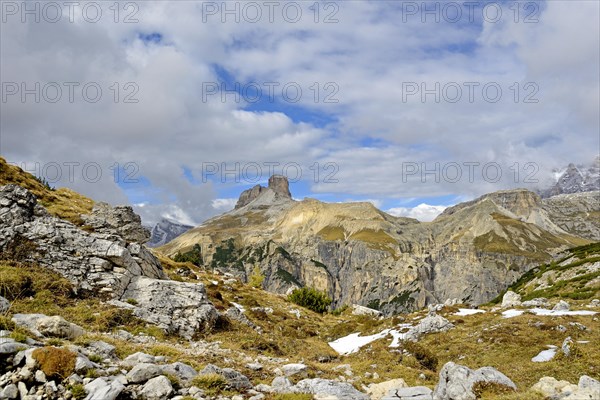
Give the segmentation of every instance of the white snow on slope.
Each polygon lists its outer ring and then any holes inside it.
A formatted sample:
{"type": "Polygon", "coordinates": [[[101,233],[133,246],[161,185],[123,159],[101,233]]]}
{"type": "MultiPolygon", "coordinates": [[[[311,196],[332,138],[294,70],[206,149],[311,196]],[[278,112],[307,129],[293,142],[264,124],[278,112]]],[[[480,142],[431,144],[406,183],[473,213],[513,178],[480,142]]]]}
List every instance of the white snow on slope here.
{"type": "Polygon", "coordinates": [[[452,315],[461,316],[466,316],[473,315],[479,313],[483,313],[487,312],[485,310],[473,309],[468,309],[460,308],[458,312],[457,312],[452,315]]]}
{"type": "Polygon", "coordinates": [[[529,310],[522,310],[510,309],[502,312],[503,318],[510,318],[515,317],[521,315],[527,311],[536,315],[543,316],[556,316],[589,315],[594,315],[598,312],[583,310],[576,310],[578,311],[570,310],[553,310],[538,308],[534,308],[529,310]]]}

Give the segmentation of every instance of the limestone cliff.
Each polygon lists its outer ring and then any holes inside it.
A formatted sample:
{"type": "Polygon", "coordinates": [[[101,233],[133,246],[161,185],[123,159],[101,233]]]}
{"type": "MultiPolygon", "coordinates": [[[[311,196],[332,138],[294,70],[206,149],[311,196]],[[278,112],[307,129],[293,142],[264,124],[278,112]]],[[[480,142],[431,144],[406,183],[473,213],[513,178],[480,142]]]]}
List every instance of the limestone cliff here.
{"type": "MultiPolygon", "coordinates": [[[[235,210],[212,219],[184,234],[159,250],[169,255],[189,250],[196,244],[200,244],[207,267],[232,273],[245,280],[257,264],[265,275],[264,288],[281,294],[296,286],[311,286],[327,292],[334,300],[334,306],[355,303],[378,309],[388,314],[416,309],[432,303],[455,297],[476,305],[490,300],[531,267],[551,258],[554,252],[587,241],[576,235],[581,233],[553,220],[554,213],[547,210],[539,196],[526,190],[500,191],[450,208],[431,223],[422,223],[413,219],[393,217],[379,210],[369,203],[324,203],[310,198],[296,202],[268,187],[244,192],[235,210]]],[[[280,186],[287,189],[287,183],[280,186]]]]}

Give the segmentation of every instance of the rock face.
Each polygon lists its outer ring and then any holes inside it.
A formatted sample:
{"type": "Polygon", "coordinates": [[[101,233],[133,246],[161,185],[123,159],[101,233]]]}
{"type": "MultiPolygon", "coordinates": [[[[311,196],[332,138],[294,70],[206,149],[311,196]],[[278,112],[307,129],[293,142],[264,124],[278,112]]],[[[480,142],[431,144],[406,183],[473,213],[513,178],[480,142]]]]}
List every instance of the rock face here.
{"type": "Polygon", "coordinates": [[[289,190],[289,183],[287,177],[279,175],[274,175],[269,178],[268,187],[257,185],[245,191],[241,194],[237,203],[235,209],[241,208],[251,203],[259,197],[267,193],[278,199],[291,199],[291,194],[289,190]]]}
{"type": "Polygon", "coordinates": [[[564,194],[568,194],[584,192],[596,192],[600,191],[600,155],[594,162],[589,165],[580,165],[579,167],[572,163],[568,165],[565,171],[560,176],[552,187],[541,192],[542,197],[549,197],[564,194]]]}
{"type": "MultiPolygon", "coordinates": [[[[553,222],[555,213],[547,210],[543,200],[535,193],[522,189],[492,193],[448,209],[433,222],[424,225],[413,219],[393,217],[379,210],[369,203],[324,203],[311,199],[292,201],[287,194],[287,185],[272,180],[270,188],[256,187],[242,194],[235,210],[210,220],[178,237],[159,249],[170,256],[187,251],[197,244],[202,245],[204,262],[213,269],[232,274],[246,282],[257,264],[264,276],[263,289],[282,294],[295,287],[310,286],[326,292],[333,300],[332,307],[354,304],[375,309],[386,315],[411,311],[452,299],[472,305],[477,305],[491,300],[527,271],[543,262],[550,261],[555,253],[582,241],[568,235],[580,232],[579,228],[553,222]]],[[[589,206],[600,211],[600,204],[589,206]]]]}
{"type": "MultiPolygon", "coordinates": [[[[12,258],[35,263],[59,273],[69,280],[77,291],[84,290],[99,294],[115,301],[121,306],[134,309],[134,314],[147,321],[156,323],[168,331],[180,333],[190,338],[195,330],[210,329],[216,320],[217,311],[207,298],[203,285],[168,281],[159,260],[141,244],[150,235],[141,225],[139,216],[134,215],[130,207],[111,207],[103,203],[94,207],[92,214],[83,218],[94,232],[90,233],[71,223],[50,215],[36,200],[34,195],[27,190],[15,185],[0,186],[0,252],[6,252],[12,258]],[[120,301],[128,299],[138,302],[135,307],[120,301]]],[[[58,323],[48,324],[48,333],[61,327],[58,323]]]]}
{"type": "Polygon", "coordinates": [[[452,362],[447,362],[443,367],[439,375],[439,381],[434,391],[433,396],[433,400],[476,400],[476,397],[472,390],[473,385],[478,382],[483,382],[499,384],[516,390],[516,386],[508,377],[491,367],[486,367],[480,368],[474,371],[464,366],[459,365],[452,362]]]}
{"type": "Polygon", "coordinates": [[[91,214],[82,216],[85,224],[93,228],[94,232],[102,234],[117,234],[122,237],[125,241],[130,242],[144,243],[150,239],[150,233],[146,228],[141,225],[141,220],[140,216],[134,213],[133,209],[129,206],[121,206],[113,207],[106,203],[101,202],[95,204],[92,210],[91,214]]]}
{"type": "Polygon", "coordinates": [[[600,196],[598,196],[598,191],[567,194],[563,194],[544,199],[543,202],[543,207],[546,211],[554,223],[567,232],[579,236],[595,241],[600,241],[600,219],[597,213],[600,209],[600,196]]]}
{"type": "Polygon", "coordinates": [[[165,218],[164,218],[154,226],[151,231],[151,235],[150,239],[146,244],[146,246],[151,247],[156,247],[161,246],[169,242],[184,233],[193,228],[192,226],[177,223],[165,218]]]}
{"type": "MultiPolygon", "coordinates": [[[[0,225],[0,248],[8,252],[12,248],[29,246],[32,250],[27,254],[22,254],[23,261],[32,261],[60,273],[72,282],[76,289],[95,291],[114,296],[121,296],[132,277],[142,275],[162,279],[166,277],[159,262],[151,253],[138,243],[128,241],[115,230],[110,231],[108,223],[101,225],[99,216],[93,218],[102,233],[89,233],[68,222],[49,215],[44,208],[37,203],[35,197],[27,190],[15,185],[0,186],[0,214],[2,218],[0,225]]],[[[126,231],[137,239],[142,237],[131,232],[138,232],[129,221],[126,231]]],[[[102,215],[110,214],[102,205],[97,212],[102,215]]],[[[121,216],[129,213],[119,211],[114,214],[121,216]]]]}
{"type": "Polygon", "coordinates": [[[208,331],[214,327],[218,317],[218,312],[208,299],[204,286],[199,284],[160,280],[139,276],[133,278],[122,297],[135,305],[133,307],[133,314],[160,327],[168,332],[175,333],[190,339],[196,331],[208,331]]]}

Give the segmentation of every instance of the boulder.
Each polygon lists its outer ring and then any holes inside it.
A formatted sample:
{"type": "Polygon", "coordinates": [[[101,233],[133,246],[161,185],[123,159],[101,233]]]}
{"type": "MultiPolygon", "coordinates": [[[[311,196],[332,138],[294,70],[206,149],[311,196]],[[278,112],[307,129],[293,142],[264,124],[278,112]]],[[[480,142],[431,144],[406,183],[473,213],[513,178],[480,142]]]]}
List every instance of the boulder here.
{"type": "Polygon", "coordinates": [[[568,311],[570,310],[570,306],[569,303],[563,300],[560,300],[553,308],[554,311],[568,311]]]}
{"type": "Polygon", "coordinates": [[[454,325],[445,318],[439,315],[433,314],[434,315],[429,315],[421,320],[416,326],[410,328],[408,332],[406,332],[405,336],[405,340],[409,340],[415,342],[424,334],[427,334],[440,332],[444,332],[454,328],[454,325]]]}
{"type": "Polygon", "coordinates": [[[431,389],[423,386],[419,386],[415,387],[409,387],[391,390],[389,392],[387,396],[380,400],[432,400],[432,393],[433,393],[431,389]]]}
{"type": "Polygon", "coordinates": [[[584,376],[581,376],[578,383],[578,387],[581,389],[589,389],[597,391],[600,395],[600,381],[597,380],[590,377],[586,375],[582,375],[584,376]]]}
{"type": "Polygon", "coordinates": [[[204,285],[200,283],[190,283],[161,280],[139,276],[132,279],[122,297],[123,300],[130,299],[135,300],[136,306],[132,314],[159,327],[170,333],[176,333],[189,339],[198,331],[209,331],[214,327],[219,315],[215,307],[208,299],[204,285]]]}
{"type": "Polygon", "coordinates": [[[285,376],[291,376],[300,375],[305,376],[307,375],[308,369],[306,365],[298,363],[293,363],[295,364],[287,364],[282,366],[281,368],[285,376]]]}
{"type": "Polygon", "coordinates": [[[548,307],[548,299],[544,298],[534,298],[534,299],[522,302],[522,306],[527,307],[536,307],[543,308],[548,307]]]}
{"type": "Polygon", "coordinates": [[[187,381],[192,379],[199,374],[194,368],[184,363],[180,362],[174,362],[174,363],[163,366],[162,367],[163,374],[169,374],[175,376],[181,380],[187,381]]]}
{"type": "Polygon", "coordinates": [[[561,349],[563,353],[566,357],[569,357],[571,354],[574,343],[574,342],[570,336],[566,338],[565,339],[561,345],[561,349]]]}
{"type": "Polygon", "coordinates": [[[510,308],[520,306],[522,305],[521,300],[521,295],[509,290],[504,295],[502,299],[502,308],[510,308]]]}
{"type": "Polygon", "coordinates": [[[495,383],[516,390],[516,385],[506,376],[492,367],[484,367],[476,370],[472,370],[467,367],[456,364],[452,362],[448,362],[442,368],[439,375],[439,381],[434,391],[433,396],[433,400],[476,400],[476,395],[471,391],[474,384],[480,382],[495,383]]]}
{"type": "Polygon", "coordinates": [[[133,367],[138,364],[143,363],[154,363],[156,360],[155,356],[150,355],[142,352],[136,352],[136,353],[129,355],[120,363],[125,366],[133,367]]]}
{"type": "Polygon", "coordinates": [[[161,367],[157,365],[153,364],[146,363],[142,363],[135,366],[130,370],[126,376],[128,382],[135,383],[142,383],[147,381],[163,373],[161,367]]]}
{"type": "Polygon", "coordinates": [[[100,377],[85,385],[85,389],[88,394],[85,398],[85,400],[115,400],[119,395],[126,387],[117,379],[110,380],[104,377],[100,377]]]}
{"type": "Polygon", "coordinates": [[[229,368],[220,368],[212,364],[208,364],[200,373],[200,375],[213,374],[217,374],[223,376],[227,381],[229,386],[236,390],[251,389],[252,385],[247,377],[239,372],[233,369],[229,368]]]}
{"type": "Polygon", "coordinates": [[[140,393],[144,399],[149,400],[160,400],[169,398],[173,394],[174,390],[168,378],[162,375],[161,375],[147,381],[141,388],[140,393]]]}
{"type": "Polygon", "coordinates": [[[62,338],[72,340],[84,334],[85,332],[83,328],[67,321],[62,316],[50,316],[38,319],[36,323],[36,329],[44,336],[62,338]]]}
{"type": "Polygon", "coordinates": [[[0,393],[0,398],[5,399],[17,399],[19,395],[19,393],[18,389],[16,385],[11,383],[4,387],[4,388],[0,393]]]}
{"type": "Polygon", "coordinates": [[[17,342],[11,338],[0,338],[0,355],[5,355],[14,354],[18,353],[23,350],[29,348],[29,346],[23,343],[17,342]]]}
{"type": "Polygon", "coordinates": [[[567,388],[572,385],[567,381],[559,381],[552,377],[542,377],[537,383],[532,386],[531,391],[538,393],[546,397],[550,397],[558,395],[562,393],[564,388],[567,388]]]}
{"type": "Polygon", "coordinates": [[[115,346],[112,345],[103,341],[93,341],[88,344],[87,347],[88,352],[95,354],[105,359],[115,360],[117,359],[115,346]]]}
{"type": "Polygon", "coordinates": [[[316,378],[314,379],[306,379],[302,380],[295,385],[295,390],[296,392],[313,394],[316,398],[325,398],[333,400],[369,400],[369,396],[356,390],[350,383],[340,382],[324,379],[316,378]]]}
{"type": "Polygon", "coordinates": [[[397,378],[399,379],[395,379],[379,383],[369,385],[367,392],[370,396],[371,400],[380,400],[385,397],[390,391],[407,387],[406,383],[403,379],[397,378]]]}
{"type": "Polygon", "coordinates": [[[352,307],[352,314],[355,315],[367,315],[375,317],[379,317],[383,315],[380,311],[367,307],[355,304],[353,304],[352,307]]]}

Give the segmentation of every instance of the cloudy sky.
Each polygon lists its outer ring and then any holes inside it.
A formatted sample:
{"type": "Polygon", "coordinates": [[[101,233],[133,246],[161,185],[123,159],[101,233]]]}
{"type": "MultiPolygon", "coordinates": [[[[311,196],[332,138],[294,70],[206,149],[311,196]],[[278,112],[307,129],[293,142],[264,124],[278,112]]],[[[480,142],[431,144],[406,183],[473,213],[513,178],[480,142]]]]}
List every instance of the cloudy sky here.
{"type": "Polygon", "coordinates": [[[149,225],[162,216],[193,224],[231,208],[240,191],[267,180],[271,172],[288,175],[294,198],[314,197],[326,201],[369,201],[394,214],[430,219],[444,207],[496,189],[544,186],[554,170],[572,162],[588,163],[599,153],[599,25],[599,2],[595,1],[499,2],[464,2],[357,1],[317,2],[313,1],[231,2],[172,1],[94,2],[15,2],[3,0],[0,46],[2,92],[0,153],[8,160],[61,186],[69,186],[97,200],[133,204],[149,225]]]}

